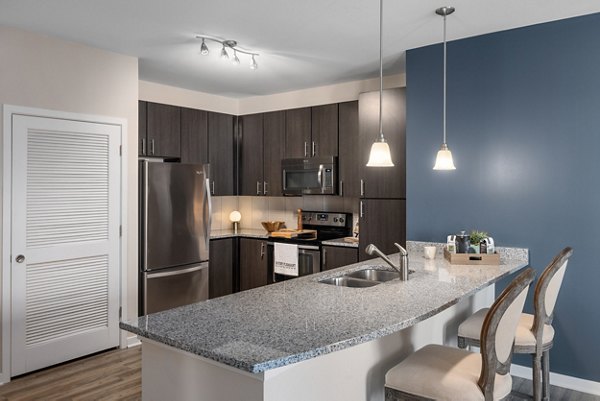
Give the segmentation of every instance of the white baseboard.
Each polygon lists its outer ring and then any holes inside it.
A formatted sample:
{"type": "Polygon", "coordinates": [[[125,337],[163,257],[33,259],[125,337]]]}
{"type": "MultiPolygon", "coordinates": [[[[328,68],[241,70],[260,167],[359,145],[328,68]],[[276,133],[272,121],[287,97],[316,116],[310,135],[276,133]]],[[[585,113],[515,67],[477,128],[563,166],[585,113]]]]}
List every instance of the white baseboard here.
{"type": "MultiPolygon", "coordinates": [[[[561,374],[550,372],[550,381],[551,385],[565,388],[581,392],[600,396],[600,382],[597,382],[561,374]]],[[[532,369],[521,365],[512,364],[511,369],[511,375],[531,380],[532,378],[532,369]]]]}
{"type": "Polygon", "coordinates": [[[134,336],[127,337],[127,348],[131,348],[133,347],[140,346],[141,345],[141,341],[139,339],[137,335],[132,335],[134,336]]]}

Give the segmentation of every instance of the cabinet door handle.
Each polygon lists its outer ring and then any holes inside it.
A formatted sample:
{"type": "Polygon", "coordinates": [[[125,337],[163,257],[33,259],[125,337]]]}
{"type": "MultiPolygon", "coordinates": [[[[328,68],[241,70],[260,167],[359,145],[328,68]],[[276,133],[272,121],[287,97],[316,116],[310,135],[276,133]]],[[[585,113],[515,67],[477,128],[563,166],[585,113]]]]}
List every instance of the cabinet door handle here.
{"type": "Polygon", "coordinates": [[[314,157],[316,154],[316,142],[314,141],[312,141],[312,156],[314,157]]]}
{"type": "Polygon", "coordinates": [[[266,195],[268,194],[268,182],[264,181],[263,184],[263,194],[266,195]]]}
{"type": "Polygon", "coordinates": [[[305,141],[304,144],[304,157],[307,157],[308,155],[308,142],[305,141]]]}
{"type": "Polygon", "coordinates": [[[214,195],[215,195],[215,182],[213,179],[211,186],[211,194],[214,195]]]}
{"type": "Polygon", "coordinates": [[[340,190],[340,194],[338,195],[343,196],[343,180],[340,180],[339,183],[340,190]]]}
{"type": "Polygon", "coordinates": [[[364,216],[364,212],[363,201],[360,201],[359,206],[359,217],[363,218],[364,216]]]}
{"type": "Polygon", "coordinates": [[[323,262],[322,264],[325,269],[322,270],[326,270],[327,262],[327,251],[324,247],[323,249],[323,262]]]}
{"type": "Polygon", "coordinates": [[[155,153],[155,143],[154,139],[151,139],[150,142],[150,151],[151,155],[154,155],[155,153]]]}
{"type": "Polygon", "coordinates": [[[360,195],[363,196],[365,195],[365,184],[363,179],[361,179],[360,182],[360,195]]]}
{"type": "Polygon", "coordinates": [[[141,145],[142,146],[141,155],[146,155],[146,139],[144,138],[142,138],[141,145]]]}
{"type": "Polygon", "coordinates": [[[260,254],[261,260],[264,259],[265,251],[265,243],[263,242],[261,242],[261,249],[260,254]]]}
{"type": "Polygon", "coordinates": [[[256,183],[256,194],[259,195],[260,195],[260,183],[258,180],[256,183]]]}

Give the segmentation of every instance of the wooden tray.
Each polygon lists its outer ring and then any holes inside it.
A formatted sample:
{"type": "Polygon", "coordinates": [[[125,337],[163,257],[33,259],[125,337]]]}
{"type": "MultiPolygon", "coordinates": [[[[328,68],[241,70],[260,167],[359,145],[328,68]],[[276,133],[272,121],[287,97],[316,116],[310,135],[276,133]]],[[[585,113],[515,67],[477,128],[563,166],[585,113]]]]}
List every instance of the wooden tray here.
{"type": "Polygon", "coordinates": [[[447,251],[447,249],[444,249],[444,256],[451,264],[464,265],[500,265],[500,257],[499,253],[489,254],[461,253],[462,254],[452,254],[447,251]]]}
{"type": "Polygon", "coordinates": [[[299,230],[285,229],[283,230],[277,231],[270,233],[270,237],[288,238],[288,239],[292,238],[311,239],[316,239],[317,235],[317,230],[299,230]]]}

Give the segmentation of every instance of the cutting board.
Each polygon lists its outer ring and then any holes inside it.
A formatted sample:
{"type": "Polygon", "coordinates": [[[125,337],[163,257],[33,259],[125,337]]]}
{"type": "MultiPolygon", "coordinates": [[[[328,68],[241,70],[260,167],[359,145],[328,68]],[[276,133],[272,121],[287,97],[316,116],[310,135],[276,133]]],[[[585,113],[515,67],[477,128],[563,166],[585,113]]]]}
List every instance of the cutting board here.
{"type": "Polygon", "coordinates": [[[293,238],[310,239],[315,239],[317,236],[317,230],[302,230],[284,229],[270,233],[270,237],[288,238],[289,239],[293,238]]]}

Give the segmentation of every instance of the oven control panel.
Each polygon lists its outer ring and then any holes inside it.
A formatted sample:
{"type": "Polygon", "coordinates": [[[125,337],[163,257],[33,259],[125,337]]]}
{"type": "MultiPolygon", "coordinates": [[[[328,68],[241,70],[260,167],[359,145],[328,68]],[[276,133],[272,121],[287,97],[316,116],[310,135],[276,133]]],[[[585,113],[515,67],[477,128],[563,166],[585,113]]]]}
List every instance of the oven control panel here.
{"type": "Polygon", "coordinates": [[[351,219],[347,213],[336,213],[314,212],[303,212],[302,217],[303,224],[322,226],[337,227],[345,227],[351,219]]]}

